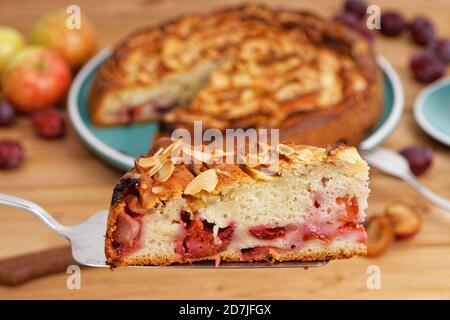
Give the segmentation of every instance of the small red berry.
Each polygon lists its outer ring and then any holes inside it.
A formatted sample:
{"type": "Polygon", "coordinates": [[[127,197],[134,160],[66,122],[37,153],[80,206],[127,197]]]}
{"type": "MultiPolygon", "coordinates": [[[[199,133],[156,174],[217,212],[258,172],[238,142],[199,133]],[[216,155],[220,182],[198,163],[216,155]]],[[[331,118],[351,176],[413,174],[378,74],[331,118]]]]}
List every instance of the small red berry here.
{"type": "Polygon", "coordinates": [[[354,15],[356,18],[361,19],[365,16],[367,9],[368,6],[364,1],[360,0],[346,0],[344,6],[345,11],[354,15]]]}
{"type": "Polygon", "coordinates": [[[410,64],[410,68],[414,75],[417,80],[425,83],[429,83],[440,78],[444,74],[445,70],[445,66],[432,54],[428,52],[420,52],[415,54],[411,57],[410,64]]]}
{"type": "Polygon", "coordinates": [[[434,41],[435,37],[435,31],[433,25],[428,18],[421,16],[416,16],[411,22],[409,26],[410,31],[413,39],[417,44],[424,46],[430,44],[434,41]]]}
{"type": "Polygon", "coordinates": [[[405,157],[408,162],[410,168],[413,173],[417,176],[423,173],[431,166],[433,158],[433,153],[431,149],[427,147],[423,146],[419,146],[415,145],[416,146],[410,146],[400,150],[400,154],[405,157]]]}
{"type": "Polygon", "coordinates": [[[401,34],[405,26],[405,22],[403,16],[399,13],[395,11],[386,11],[381,14],[380,20],[381,28],[380,30],[382,34],[393,37],[397,36],[401,34]]]}
{"type": "Polygon", "coordinates": [[[450,63],[450,39],[441,39],[431,44],[431,49],[435,55],[442,63],[446,64],[450,63]]]}
{"type": "Polygon", "coordinates": [[[1,101],[0,99],[0,126],[8,126],[12,124],[15,120],[15,116],[16,114],[14,109],[10,103],[6,100],[2,99],[1,101]]]}
{"type": "Polygon", "coordinates": [[[60,110],[54,108],[50,108],[37,112],[33,114],[32,121],[37,133],[41,136],[45,138],[57,138],[63,136],[65,133],[65,124],[63,116],[60,110]]]}
{"type": "Polygon", "coordinates": [[[0,169],[6,170],[7,169],[12,169],[18,167],[22,162],[24,158],[24,153],[25,155],[24,149],[20,143],[16,141],[12,140],[0,140],[0,169]]]}

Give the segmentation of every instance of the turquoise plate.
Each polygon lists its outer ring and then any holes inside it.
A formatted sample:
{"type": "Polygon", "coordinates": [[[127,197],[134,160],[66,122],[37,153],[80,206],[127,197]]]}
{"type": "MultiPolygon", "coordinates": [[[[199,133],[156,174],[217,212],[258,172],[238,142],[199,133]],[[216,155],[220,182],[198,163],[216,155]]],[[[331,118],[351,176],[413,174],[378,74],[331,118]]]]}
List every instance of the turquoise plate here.
{"type": "MultiPolygon", "coordinates": [[[[85,65],[75,78],[70,90],[68,100],[69,115],[75,129],[85,143],[101,158],[113,166],[125,171],[133,166],[135,158],[146,153],[153,142],[153,138],[158,129],[158,124],[155,122],[108,128],[96,128],[90,121],[87,108],[87,101],[90,87],[97,69],[111,54],[111,49],[107,48],[99,53],[85,65]]],[[[382,57],[378,57],[378,63],[383,72],[384,86],[384,106],[383,113],[377,125],[372,131],[358,146],[363,149],[369,149],[378,145],[387,137],[397,124],[402,113],[404,102],[403,88],[397,74],[390,64],[382,57]]]]}
{"type": "Polygon", "coordinates": [[[414,104],[414,115],[416,120],[423,130],[429,134],[432,137],[444,144],[450,147],[450,77],[436,82],[426,87],[417,97],[414,104]]]}

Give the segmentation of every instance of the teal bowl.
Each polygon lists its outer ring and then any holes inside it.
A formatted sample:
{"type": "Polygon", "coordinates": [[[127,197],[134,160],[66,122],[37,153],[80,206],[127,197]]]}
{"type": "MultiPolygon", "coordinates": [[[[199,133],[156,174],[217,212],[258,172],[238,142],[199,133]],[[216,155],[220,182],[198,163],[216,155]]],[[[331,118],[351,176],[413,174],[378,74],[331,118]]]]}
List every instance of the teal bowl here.
{"type": "MultiPolygon", "coordinates": [[[[134,159],[145,153],[151,147],[155,134],[158,130],[158,123],[153,122],[106,128],[97,128],[90,122],[87,105],[89,90],[97,69],[112,53],[112,49],[108,48],[100,52],[83,67],[77,75],[72,84],[68,98],[68,106],[70,119],[76,131],[89,148],[93,150],[101,159],[121,170],[126,171],[134,165],[134,159]]],[[[370,149],[380,144],[390,133],[394,129],[400,118],[404,104],[404,95],[402,85],[396,72],[386,59],[379,57],[378,62],[383,74],[384,92],[384,102],[383,111],[379,121],[375,127],[360,144],[358,148],[370,149]]]]}
{"type": "Polygon", "coordinates": [[[425,88],[421,92],[417,97],[414,104],[414,115],[417,122],[422,129],[433,138],[450,147],[450,77],[433,83],[425,88]]]}

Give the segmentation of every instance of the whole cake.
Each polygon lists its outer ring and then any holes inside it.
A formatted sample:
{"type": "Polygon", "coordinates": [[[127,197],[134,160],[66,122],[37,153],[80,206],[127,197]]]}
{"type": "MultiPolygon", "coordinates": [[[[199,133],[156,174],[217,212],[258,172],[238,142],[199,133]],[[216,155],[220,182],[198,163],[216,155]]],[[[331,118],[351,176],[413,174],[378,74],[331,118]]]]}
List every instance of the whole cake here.
{"type": "Polygon", "coordinates": [[[97,72],[89,97],[89,110],[92,121],[98,126],[108,126],[160,120],[162,133],[178,128],[192,129],[193,121],[201,120],[204,128],[281,128],[281,139],[304,144],[323,146],[340,142],[356,145],[376,123],[380,115],[382,91],[380,72],[371,46],[366,39],[345,25],[304,12],[249,4],[205,14],[186,14],[172,21],[133,33],[122,42],[97,72]]]}
{"type": "Polygon", "coordinates": [[[280,144],[272,146],[262,144],[259,153],[246,152],[239,158],[236,153],[218,149],[210,150],[195,148],[167,138],[156,144],[151,154],[137,159],[134,168],[124,175],[115,188],[109,213],[105,247],[107,263],[113,266],[146,265],[164,265],[208,260],[236,262],[241,261],[308,261],[346,258],[366,254],[364,221],[368,194],[368,166],[360,157],[354,147],[340,146],[327,149],[305,146],[280,144]],[[234,160],[241,159],[242,163],[228,164],[225,158],[231,156],[234,160]]]}

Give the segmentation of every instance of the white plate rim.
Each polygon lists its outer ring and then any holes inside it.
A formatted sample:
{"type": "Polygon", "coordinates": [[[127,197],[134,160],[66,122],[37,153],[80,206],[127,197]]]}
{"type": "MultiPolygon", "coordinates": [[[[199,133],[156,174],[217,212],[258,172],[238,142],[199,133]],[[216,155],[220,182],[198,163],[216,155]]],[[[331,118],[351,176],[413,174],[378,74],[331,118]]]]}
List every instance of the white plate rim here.
{"type": "Polygon", "coordinates": [[[402,83],[397,73],[387,59],[380,55],[377,59],[377,62],[380,67],[386,74],[392,84],[393,92],[393,96],[392,109],[386,121],[374,132],[367,138],[362,141],[358,146],[359,149],[366,150],[372,149],[376,147],[384,141],[394,129],[398,123],[403,113],[404,107],[404,91],[402,83]]]}
{"type": "MultiPolygon", "coordinates": [[[[95,152],[105,157],[118,166],[122,168],[129,168],[133,167],[135,159],[109,146],[89,131],[82,120],[77,103],[79,93],[82,85],[86,78],[95,67],[102,61],[112,54],[112,48],[107,47],[94,56],[77,74],[70,88],[67,100],[69,117],[76,131],[84,142],[95,152]]],[[[402,84],[395,70],[387,60],[383,56],[378,56],[377,62],[389,78],[393,88],[393,103],[391,112],[386,120],[375,132],[371,133],[371,136],[363,140],[357,147],[364,150],[373,148],[382,143],[385,138],[390,134],[397,124],[402,114],[404,106],[404,93],[402,84]]]]}
{"type": "Polygon", "coordinates": [[[436,81],[423,89],[421,91],[418,95],[415,100],[413,109],[415,118],[420,127],[429,135],[433,138],[449,146],[450,146],[450,137],[444,134],[431,125],[426,119],[424,113],[425,99],[431,94],[438,89],[447,85],[450,85],[450,77],[436,81]]]}

